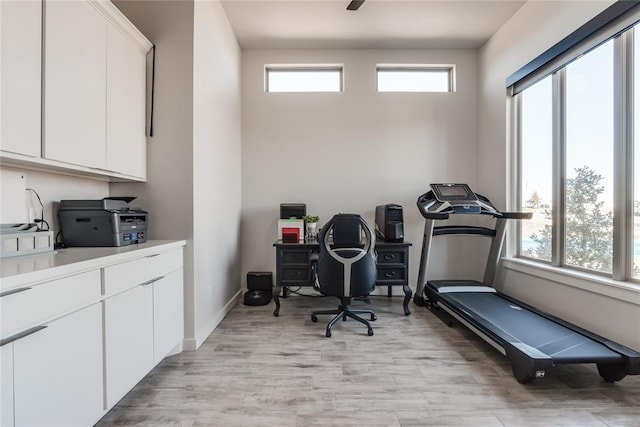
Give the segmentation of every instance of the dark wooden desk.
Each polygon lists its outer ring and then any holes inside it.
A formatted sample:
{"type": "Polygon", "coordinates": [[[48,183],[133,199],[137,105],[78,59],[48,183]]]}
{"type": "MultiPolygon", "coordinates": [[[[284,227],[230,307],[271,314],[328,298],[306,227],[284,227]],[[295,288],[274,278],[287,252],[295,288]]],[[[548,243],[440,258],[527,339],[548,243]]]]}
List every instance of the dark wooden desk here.
{"type": "MultiPolygon", "coordinates": [[[[313,254],[319,253],[319,245],[317,241],[301,243],[284,243],[280,239],[273,244],[276,249],[276,277],[273,292],[273,299],[276,306],[273,315],[278,317],[280,308],[279,294],[282,288],[283,299],[287,297],[288,288],[292,286],[313,286],[314,277],[311,264],[313,254]]],[[[392,286],[402,286],[405,295],[403,306],[405,315],[410,315],[408,305],[412,295],[412,291],[408,284],[408,272],[409,250],[411,243],[407,242],[394,242],[376,241],[375,249],[377,254],[377,277],[376,286],[387,286],[388,296],[392,295],[392,286]]]]}

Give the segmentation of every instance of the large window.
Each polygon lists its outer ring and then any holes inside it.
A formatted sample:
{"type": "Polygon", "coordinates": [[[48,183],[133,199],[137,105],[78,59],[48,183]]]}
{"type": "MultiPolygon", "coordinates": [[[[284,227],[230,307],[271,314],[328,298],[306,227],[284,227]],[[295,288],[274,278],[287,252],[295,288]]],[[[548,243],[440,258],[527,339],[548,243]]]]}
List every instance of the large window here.
{"type": "Polygon", "coordinates": [[[520,242],[522,253],[527,256],[551,262],[551,236],[552,228],[551,217],[553,208],[552,187],[552,78],[548,77],[522,93],[520,110],[521,114],[521,137],[522,143],[520,192],[523,202],[521,208],[525,211],[532,212],[532,220],[521,222],[520,242]]]}
{"type": "Polygon", "coordinates": [[[610,273],[612,268],[613,228],[613,73],[613,42],[609,41],[566,66],[566,90],[563,97],[566,105],[565,167],[564,192],[565,197],[564,220],[564,231],[565,263],[570,266],[610,273]]]}
{"type": "Polygon", "coordinates": [[[616,33],[609,38],[587,46],[572,57],[564,55],[564,64],[552,67],[546,75],[534,74],[529,82],[524,79],[512,85],[518,159],[517,175],[519,208],[534,213],[531,221],[522,221],[519,226],[518,256],[563,267],[592,272],[623,280],[640,279],[640,25],[616,33]]]}
{"type": "Polygon", "coordinates": [[[634,175],[633,184],[634,188],[633,205],[633,219],[632,223],[633,243],[632,247],[633,259],[631,269],[633,278],[640,279],[640,29],[634,32],[633,54],[634,58],[633,65],[633,79],[635,83],[633,95],[634,95],[633,109],[634,113],[633,117],[634,137],[634,148],[633,165],[634,175]]]}

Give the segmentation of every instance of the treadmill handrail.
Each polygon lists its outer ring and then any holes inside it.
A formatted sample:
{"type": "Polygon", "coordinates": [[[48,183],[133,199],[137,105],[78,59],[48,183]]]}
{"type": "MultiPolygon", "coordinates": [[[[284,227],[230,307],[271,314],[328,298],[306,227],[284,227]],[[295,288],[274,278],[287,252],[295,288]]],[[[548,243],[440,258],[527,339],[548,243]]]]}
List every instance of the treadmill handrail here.
{"type": "Polygon", "coordinates": [[[449,213],[441,212],[422,212],[423,217],[427,219],[438,220],[445,220],[449,219],[450,214],[449,213]]]}
{"type": "MultiPolygon", "coordinates": [[[[480,204],[480,212],[473,213],[479,215],[489,215],[496,218],[513,219],[532,219],[532,212],[502,212],[498,211],[488,198],[480,194],[476,193],[475,194],[478,198],[478,200],[496,211],[488,210],[480,204]]],[[[436,200],[432,190],[419,196],[416,203],[422,215],[425,219],[438,220],[447,220],[451,214],[458,214],[452,209],[450,209],[437,212],[431,212],[423,210],[423,205],[435,202],[436,200]]]]}
{"type": "Polygon", "coordinates": [[[496,230],[492,228],[482,227],[478,226],[456,225],[450,225],[446,226],[440,226],[434,227],[433,236],[450,235],[480,235],[490,237],[494,237],[496,234],[496,230]]]}
{"type": "Polygon", "coordinates": [[[502,212],[502,217],[506,219],[531,219],[533,214],[532,212],[502,212]]]}

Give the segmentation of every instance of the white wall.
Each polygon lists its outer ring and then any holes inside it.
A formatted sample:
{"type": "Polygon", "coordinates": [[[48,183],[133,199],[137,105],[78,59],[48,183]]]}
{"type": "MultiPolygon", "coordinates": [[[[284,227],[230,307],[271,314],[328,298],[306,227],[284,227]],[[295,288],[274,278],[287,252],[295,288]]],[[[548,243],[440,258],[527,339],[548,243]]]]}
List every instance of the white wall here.
{"type": "MultiPolygon", "coordinates": [[[[49,223],[55,235],[60,229],[56,211],[53,206],[61,200],[68,199],[99,199],[109,196],[109,186],[108,182],[87,179],[64,175],[54,174],[12,167],[2,166],[1,171],[10,173],[2,178],[9,179],[18,173],[24,177],[23,187],[34,189],[39,195],[44,206],[44,219],[49,223]]],[[[6,205],[25,202],[26,198],[27,207],[31,207],[36,210],[35,217],[40,218],[40,207],[36,197],[28,192],[25,199],[13,198],[12,191],[3,191],[0,195],[0,202],[3,206],[4,213],[6,205]]],[[[18,218],[13,217],[10,221],[0,217],[0,223],[13,222],[18,218]]],[[[21,222],[29,221],[27,210],[21,222]]],[[[8,183],[3,182],[3,187],[8,183]]]]}
{"type": "Polygon", "coordinates": [[[241,162],[241,118],[240,79],[241,57],[240,50],[221,5],[216,1],[195,1],[194,8],[193,148],[194,281],[195,337],[199,346],[222,319],[240,291],[240,258],[241,162]]]}
{"type": "MultiPolygon", "coordinates": [[[[505,78],[549,48],[610,5],[612,1],[553,1],[536,1],[526,3],[479,51],[479,148],[478,152],[479,170],[479,189],[503,207],[507,204],[509,172],[507,167],[509,151],[505,78]]],[[[601,294],[602,286],[595,286],[587,281],[557,277],[554,281],[506,268],[501,273],[499,286],[507,293],[533,305],[635,349],[640,349],[640,336],[637,331],[640,324],[640,307],[637,302],[640,298],[626,291],[616,291],[623,297],[613,298],[601,294]],[[569,281],[575,286],[568,286],[569,281]]]]}
{"type": "Polygon", "coordinates": [[[143,184],[111,184],[113,195],[135,194],[150,211],[149,239],[187,239],[185,254],[185,349],[196,349],[231,308],[240,289],[238,250],[240,203],[240,50],[218,1],[203,1],[175,0],[171,1],[115,1],[116,6],[156,45],[155,103],[154,135],[148,142],[148,182],[143,184]]]}
{"type": "MultiPolygon", "coordinates": [[[[281,202],[302,202],[307,204],[307,213],[320,215],[321,225],[337,212],[361,213],[373,226],[375,205],[394,203],[403,204],[406,240],[413,243],[410,253],[410,286],[415,288],[424,222],[415,205],[418,196],[428,190],[428,184],[434,182],[461,181],[475,185],[477,176],[477,50],[374,50],[242,50],[242,272],[244,282],[248,271],[275,271],[275,252],[272,246],[277,237],[277,219],[281,202]],[[456,64],[457,93],[377,93],[375,70],[377,63],[405,63],[456,64]],[[344,63],[344,93],[264,93],[264,65],[278,63],[344,63]]],[[[474,244],[458,245],[454,237],[435,258],[431,278],[448,274],[458,276],[481,274],[479,266],[485,261],[474,256],[474,244]],[[469,261],[456,264],[454,253],[469,261]]]]}

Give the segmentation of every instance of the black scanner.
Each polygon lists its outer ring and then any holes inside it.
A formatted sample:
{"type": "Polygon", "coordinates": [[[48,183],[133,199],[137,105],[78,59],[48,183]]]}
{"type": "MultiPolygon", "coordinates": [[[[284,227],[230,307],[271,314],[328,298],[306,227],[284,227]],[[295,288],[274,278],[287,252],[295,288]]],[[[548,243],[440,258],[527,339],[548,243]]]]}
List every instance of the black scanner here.
{"type": "Polygon", "coordinates": [[[376,207],[375,216],[375,229],[377,238],[391,242],[402,242],[404,238],[403,213],[403,209],[401,205],[395,204],[385,204],[376,207]]]}

